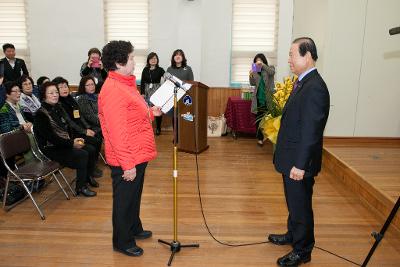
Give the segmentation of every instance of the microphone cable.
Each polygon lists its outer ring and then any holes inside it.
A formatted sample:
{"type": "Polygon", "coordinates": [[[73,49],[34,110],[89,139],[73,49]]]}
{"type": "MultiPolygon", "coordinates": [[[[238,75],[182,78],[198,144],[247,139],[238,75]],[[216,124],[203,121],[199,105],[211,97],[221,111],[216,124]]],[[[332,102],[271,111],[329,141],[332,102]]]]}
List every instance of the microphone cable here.
{"type": "MultiPolygon", "coordinates": [[[[200,207],[201,212],[203,220],[203,222],[206,228],[208,233],[214,241],[215,241],[221,245],[231,247],[240,247],[258,245],[264,244],[271,243],[270,241],[264,241],[248,243],[242,243],[234,244],[219,240],[219,239],[214,236],[209,227],[207,221],[204,210],[203,203],[200,186],[199,164],[198,163],[198,154],[196,153],[198,151],[197,140],[197,136],[196,131],[195,131],[194,138],[195,149],[196,151],[195,153],[196,172],[197,188],[200,207]]],[[[362,266],[362,265],[344,257],[325,249],[318,246],[313,247],[329,254],[353,264],[357,266],[362,266]]],[[[196,128],[197,124],[196,123],[196,118],[194,118],[194,131],[196,128]]]]}

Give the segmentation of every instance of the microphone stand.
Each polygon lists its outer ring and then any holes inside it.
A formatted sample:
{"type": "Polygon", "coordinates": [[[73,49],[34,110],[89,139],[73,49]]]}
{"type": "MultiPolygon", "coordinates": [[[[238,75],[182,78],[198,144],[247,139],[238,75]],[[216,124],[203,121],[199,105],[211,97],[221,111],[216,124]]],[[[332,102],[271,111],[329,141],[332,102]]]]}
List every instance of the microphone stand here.
{"type": "Polygon", "coordinates": [[[387,219],[384,225],[379,233],[374,232],[371,234],[375,239],[376,240],[372,247],[371,248],[361,267],[363,267],[367,266],[368,263],[378,245],[383,238],[386,231],[397,212],[399,208],[400,204],[400,197],[398,197],[398,199],[392,210],[387,219]]]}
{"type": "Polygon", "coordinates": [[[178,176],[177,163],[177,125],[178,114],[177,103],[177,91],[180,86],[178,82],[174,82],[174,94],[173,121],[174,125],[173,130],[173,136],[174,134],[173,142],[174,146],[173,151],[173,229],[174,227],[173,236],[173,241],[169,242],[159,239],[157,241],[166,245],[170,246],[171,251],[171,255],[168,262],[168,266],[171,266],[172,261],[176,253],[180,251],[183,247],[199,247],[199,244],[189,244],[183,245],[178,241],[177,220],[178,219],[177,212],[177,180],[178,176]]]}

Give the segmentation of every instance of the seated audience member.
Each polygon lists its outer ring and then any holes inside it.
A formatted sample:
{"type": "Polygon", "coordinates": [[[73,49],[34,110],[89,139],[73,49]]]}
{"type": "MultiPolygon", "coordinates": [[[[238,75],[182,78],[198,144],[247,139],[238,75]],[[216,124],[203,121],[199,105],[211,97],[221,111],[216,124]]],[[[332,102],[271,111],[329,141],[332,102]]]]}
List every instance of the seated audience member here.
{"type": "Polygon", "coordinates": [[[96,187],[100,186],[91,176],[94,170],[96,161],[96,149],[91,145],[85,143],[83,138],[72,138],[70,134],[70,128],[68,116],[59,103],[59,93],[55,83],[47,82],[42,85],[41,97],[42,103],[41,108],[37,111],[34,122],[34,129],[39,148],[49,158],[65,166],[76,170],[76,193],[88,197],[96,196],[97,193],[88,188],[87,184],[96,187]]]}
{"type": "MultiPolygon", "coordinates": [[[[73,97],[69,94],[70,90],[69,88],[68,81],[62,77],[55,77],[52,82],[55,83],[59,91],[59,102],[72,122],[70,123],[72,132],[71,131],[72,138],[83,138],[86,143],[93,145],[96,149],[96,163],[98,158],[102,144],[101,133],[96,135],[96,132],[91,129],[90,130],[90,126],[83,117],[80,116],[80,112],[79,107],[77,103],[73,97]]],[[[100,169],[96,168],[92,175],[95,177],[102,177],[102,172],[100,169]]]]}
{"type": "MultiPolygon", "coordinates": [[[[9,132],[19,128],[24,129],[25,132],[30,133],[31,131],[32,124],[26,121],[21,113],[20,108],[18,103],[20,99],[21,92],[16,82],[6,82],[3,87],[5,91],[6,97],[5,102],[0,110],[0,132],[1,134],[9,132]]],[[[0,178],[3,179],[7,175],[8,171],[0,158],[0,178]]],[[[13,167],[15,163],[15,159],[13,158],[6,159],[9,166],[13,167]]],[[[32,154],[28,153],[24,156],[27,161],[32,157],[32,154]]]]}
{"type": "Polygon", "coordinates": [[[22,74],[29,75],[25,62],[23,59],[17,58],[16,59],[15,54],[16,56],[14,44],[7,43],[3,45],[3,51],[5,55],[5,57],[0,60],[3,65],[4,69],[4,78],[5,82],[8,81],[18,81],[20,78],[22,74]]]}
{"type": "Polygon", "coordinates": [[[32,125],[31,123],[26,121],[21,111],[19,103],[21,95],[21,91],[16,82],[6,82],[4,86],[6,94],[6,99],[3,105],[0,110],[0,133],[4,133],[9,132],[18,128],[22,128],[29,133],[31,129],[32,125]]]}
{"type": "Polygon", "coordinates": [[[22,112],[23,112],[25,117],[28,121],[33,122],[34,114],[35,116],[36,111],[40,108],[41,104],[39,100],[33,93],[33,80],[30,76],[22,75],[19,81],[19,86],[22,90],[21,98],[20,99],[19,103],[21,107],[22,112]]]}
{"type": "Polygon", "coordinates": [[[90,75],[94,78],[96,87],[96,91],[99,92],[104,82],[107,77],[107,71],[104,69],[103,64],[101,60],[101,53],[99,49],[95,48],[91,48],[88,52],[88,61],[82,64],[80,72],[80,76],[82,77],[90,75]]]}
{"type": "Polygon", "coordinates": [[[51,79],[45,76],[42,76],[38,78],[37,81],[37,86],[40,87],[43,83],[51,81],[49,80],[51,79]]]}
{"type": "Polygon", "coordinates": [[[92,76],[86,76],[81,79],[78,90],[78,95],[77,102],[79,106],[80,114],[89,124],[91,129],[95,130],[96,132],[101,128],[98,115],[98,94],[96,94],[95,81],[92,76]]]}

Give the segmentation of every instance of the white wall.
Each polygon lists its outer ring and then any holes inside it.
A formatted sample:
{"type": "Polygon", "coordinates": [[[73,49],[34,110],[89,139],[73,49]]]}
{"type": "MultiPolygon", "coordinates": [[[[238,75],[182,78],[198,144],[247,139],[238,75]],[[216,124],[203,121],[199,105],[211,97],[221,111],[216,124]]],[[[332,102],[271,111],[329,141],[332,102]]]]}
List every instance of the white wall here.
{"type": "Polygon", "coordinates": [[[60,75],[64,76],[72,84],[78,84],[80,79],[79,73],[82,63],[87,60],[87,51],[93,47],[97,47],[101,49],[104,44],[104,30],[103,1],[95,0],[70,0],[66,1],[58,0],[27,0],[28,8],[28,30],[31,66],[31,74],[35,80],[40,76],[44,75],[53,78],[60,75]]]}
{"type": "MultiPolygon", "coordinates": [[[[192,1],[184,0],[150,0],[150,43],[149,52],[154,51],[158,53],[161,65],[166,69],[170,64],[170,59],[173,51],[179,48],[183,49],[194,72],[195,80],[201,81],[209,86],[220,87],[229,87],[230,83],[231,29],[232,19],[232,0],[196,0],[192,1]]],[[[48,75],[51,79],[58,75],[63,75],[73,84],[77,84],[80,78],[79,73],[80,66],[86,59],[86,54],[89,48],[94,47],[102,48],[104,44],[104,20],[103,1],[97,0],[87,0],[83,1],[75,0],[68,1],[56,0],[28,0],[28,23],[30,40],[29,41],[32,75],[35,80],[42,75],[48,75]]],[[[287,63],[287,54],[291,38],[292,15],[293,5],[291,0],[281,0],[281,11],[278,60],[282,58],[277,68],[282,77],[288,74],[287,63]]]]}
{"type": "Polygon", "coordinates": [[[373,136],[396,137],[400,136],[400,106],[395,100],[400,98],[399,83],[400,85],[400,77],[397,73],[400,65],[400,36],[388,36],[388,28],[398,26],[398,10],[400,10],[400,1],[394,0],[385,1],[373,0],[296,0],[294,8],[293,37],[310,36],[316,41],[319,57],[317,66],[328,86],[331,96],[331,111],[325,134],[329,136],[373,136]]]}
{"type": "MultiPolygon", "coordinates": [[[[389,36],[387,32],[389,28],[399,26],[397,10],[400,10],[400,1],[396,0],[295,0],[281,0],[278,42],[277,81],[289,74],[287,56],[292,39],[301,36],[310,36],[316,40],[320,56],[317,66],[330,88],[332,108],[325,135],[338,136],[400,136],[400,106],[396,101],[400,96],[398,71],[400,64],[400,35],[389,36]]],[[[230,75],[232,0],[167,0],[150,0],[150,50],[158,52],[162,67],[169,67],[172,51],[178,48],[184,49],[188,59],[188,63],[194,70],[195,79],[213,87],[228,87],[230,75]]],[[[63,75],[73,84],[78,84],[80,66],[86,59],[88,49],[92,47],[102,48],[104,44],[104,25],[103,0],[72,0],[68,1],[56,0],[28,0],[28,19],[29,43],[33,78],[37,79],[41,75],[47,75],[53,78],[57,75],[63,75]]]]}
{"type": "Polygon", "coordinates": [[[385,1],[373,0],[368,1],[364,43],[358,102],[356,116],[356,122],[354,133],[357,136],[400,136],[400,77],[399,73],[400,67],[400,35],[389,36],[388,29],[398,26],[400,26],[400,1],[396,0],[387,0],[385,1]]]}

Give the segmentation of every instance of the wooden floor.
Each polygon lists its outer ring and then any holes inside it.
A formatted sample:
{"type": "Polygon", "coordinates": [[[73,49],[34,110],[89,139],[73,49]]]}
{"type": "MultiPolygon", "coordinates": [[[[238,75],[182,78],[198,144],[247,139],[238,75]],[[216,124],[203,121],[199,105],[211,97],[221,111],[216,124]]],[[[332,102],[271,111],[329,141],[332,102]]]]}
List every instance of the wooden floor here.
{"type": "MultiPolygon", "coordinates": [[[[67,201],[60,194],[51,202],[43,206],[47,219],[42,222],[28,200],[7,213],[0,212],[0,266],[166,266],[170,253],[168,248],[156,241],[160,238],[170,240],[172,236],[172,190],[171,167],[172,147],[170,134],[163,134],[156,139],[159,152],[158,159],[150,163],[147,169],[142,202],[142,220],[145,228],[153,231],[153,238],[137,242],[146,251],[142,257],[132,258],[112,251],[111,239],[111,214],[112,196],[109,170],[104,166],[105,176],[97,180],[101,183],[97,198],[75,198],[67,201]]],[[[199,156],[200,184],[205,212],[211,231],[221,240],[234,243],[264,241],[268,233],[284,232],[287,214],[282,185],[282,177],[272,169],[272,146],[257,147],[255,139],[224,137],[209,139],[210,148],[199,156]]],[[[179,153],[179,240],[184,244],[198,241],[200,248],[184,249],[176,255],[172,266],[276,266],[276,259],[291,250],[288,246],[279,247],[269,244],[233,248],[220,245],[211,239],[203,224],[198,197],[194,155],[179,153]]],[[[358,263],[363,261],[373,243],[370,233],[380,229],[384,221],[362,205],[358,197],[326,170],[316,180],[314,191],[314,203],[316,245],[336,253],[358,263]]],[[[369,266],[400,266],[400,233],[391,227],[372,258],[369,266]]],[[[312,255],[312,262],[303,266],[356,266],[315,248],[312,255]]],[[[53,183],[45,190],[49,193],[54,187],[53,183]]],[[[73,177],[73,172],[67,172],[69,177],[73,177]]]]}

